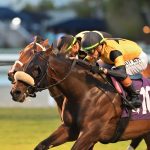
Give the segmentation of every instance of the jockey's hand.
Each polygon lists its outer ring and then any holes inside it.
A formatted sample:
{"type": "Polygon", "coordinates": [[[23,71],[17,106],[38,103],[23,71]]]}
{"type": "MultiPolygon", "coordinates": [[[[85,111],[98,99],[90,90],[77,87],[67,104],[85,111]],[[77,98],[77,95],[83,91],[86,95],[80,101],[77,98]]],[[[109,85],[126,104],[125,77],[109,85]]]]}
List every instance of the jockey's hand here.
{"type": "Polygon", "coordinates": [[[102,73],[107,74],[107,69],[99,66],[92,66],[91,71],[93,73],[102,73]]]}
{"type": "Polygon", "coordinates": [[[99,66],[99,71],[103,72],[101,73],[107,74],[108,70],[105,68],[99,66]]]}

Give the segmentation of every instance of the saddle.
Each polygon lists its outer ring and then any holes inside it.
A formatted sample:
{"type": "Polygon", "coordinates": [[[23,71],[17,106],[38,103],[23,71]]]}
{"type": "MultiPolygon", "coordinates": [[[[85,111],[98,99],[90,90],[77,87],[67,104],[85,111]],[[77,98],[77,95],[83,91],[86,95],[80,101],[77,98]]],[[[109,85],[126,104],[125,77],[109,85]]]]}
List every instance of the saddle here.
{"type": "MultiPolygon", "coordinates": [[[[110,76],[113,86],[114,86],[118,93],[124,95],[122,96],[126,96],[126,92],[124,90],[122,86],[114,77],[110,76]]],[[[130,76],[130,77],[133,82],[134,85],[134,82],[138,81],[136,80],[142,81],[142,74],[137,74],[130,76]]],[[[138,89],[137,92],[139,91],[138,89]]],[[[136,88],[136,87],[135,86],[135,88],[136,88]]]]}

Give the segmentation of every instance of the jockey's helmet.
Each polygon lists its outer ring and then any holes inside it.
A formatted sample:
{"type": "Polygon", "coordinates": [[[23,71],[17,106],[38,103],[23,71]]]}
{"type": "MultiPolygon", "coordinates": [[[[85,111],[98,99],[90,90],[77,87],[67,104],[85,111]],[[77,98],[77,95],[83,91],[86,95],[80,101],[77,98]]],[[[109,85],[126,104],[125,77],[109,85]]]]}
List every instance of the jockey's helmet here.
{"type": "Polygon", "coordinates": [[[70,35],[65,35],[59,38],[61,39],[58,39],[57,43],[57,47],[60,51],[62,48],[65,48],[65,51],[70,51],[72,47],[76,42],[77,40],[74,36],[70,35]]]}
{"type": "Polygon", "coordinates": [[[99,45],[104,42],[105,38],[103,36],[100,32],[91,31],[89,32],[84,33],[84,36],[82,37],[81,44],[81,50],[87,53],[91,51],[99,45]]]}
{"type": "Polygon", "coordinates": [[[91,31],[84,31],[80,32],[74,36],[78,39],[77,40],[81,41],[81,40],[85,33],[89,32],[91,31]]]}

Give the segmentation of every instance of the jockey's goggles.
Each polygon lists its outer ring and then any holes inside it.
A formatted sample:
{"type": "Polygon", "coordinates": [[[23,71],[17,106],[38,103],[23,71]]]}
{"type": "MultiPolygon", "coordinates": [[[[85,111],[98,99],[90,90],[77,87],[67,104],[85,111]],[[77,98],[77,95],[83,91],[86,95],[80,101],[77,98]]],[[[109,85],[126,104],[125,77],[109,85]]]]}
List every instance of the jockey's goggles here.
{"type": "Polygon", "coordinates": [[[104,43],[105,39],[102,33],[97,31],[92,31],[94,32],[98,34],[99,34],[99,35],[101,38],[102,39],[98,42],[88,47],[82,47],[81,45],[81,50],[87,53],[88,54],[93,54],[95,50],[96,46],[97,48],[99,44],[100,45],[103,41],[104,43]]]}
{"type": "Polygon", "coordinates": [[[84,47],[81,47],[81,51],[83,51],[88,54],[93,54],[95,52],[95,48],[99,46],[104,40],[105,42],[105,38],[104,37],[101,41],[91,46],[83,48],[84,47]]]}
{"type": "Polygon", "coordinates": [[[68,51],[70,51],[73,45],[76,43],[77,39],[74,37],[73,36],[73,40],[69,47],[65,50],[68,51]]]}

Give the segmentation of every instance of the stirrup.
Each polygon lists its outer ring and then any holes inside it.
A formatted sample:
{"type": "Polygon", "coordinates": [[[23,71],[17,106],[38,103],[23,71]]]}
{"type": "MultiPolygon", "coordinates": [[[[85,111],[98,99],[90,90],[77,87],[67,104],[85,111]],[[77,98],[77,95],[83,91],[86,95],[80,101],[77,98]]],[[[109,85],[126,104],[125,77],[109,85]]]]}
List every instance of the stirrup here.
{"type": "Polygon", "coordinates": [[[134,101],[130,101],[128,102],[136,108],[140,108],[142,106],[142,102],[141,101],[137,102],[138,101],[132,102],[134,101]]]}

